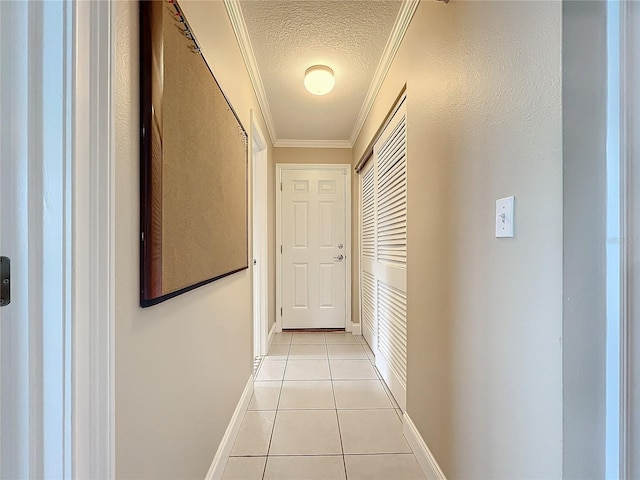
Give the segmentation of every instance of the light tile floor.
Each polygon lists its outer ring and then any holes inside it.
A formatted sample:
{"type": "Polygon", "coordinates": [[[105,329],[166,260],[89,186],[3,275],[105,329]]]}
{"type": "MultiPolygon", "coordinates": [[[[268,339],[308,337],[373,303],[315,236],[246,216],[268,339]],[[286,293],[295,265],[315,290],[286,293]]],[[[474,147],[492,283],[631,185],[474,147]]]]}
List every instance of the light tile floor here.
{"type": "Polygon", "coordinates": [[[277,333],[269,353],[264,359],[257,374],[252,398],[226,466],[222,480],[425,480],[424,476],[402,432],[401,412],[375,368],[373,354],[362,338],[348,333],[314,333],[277,333]]]}

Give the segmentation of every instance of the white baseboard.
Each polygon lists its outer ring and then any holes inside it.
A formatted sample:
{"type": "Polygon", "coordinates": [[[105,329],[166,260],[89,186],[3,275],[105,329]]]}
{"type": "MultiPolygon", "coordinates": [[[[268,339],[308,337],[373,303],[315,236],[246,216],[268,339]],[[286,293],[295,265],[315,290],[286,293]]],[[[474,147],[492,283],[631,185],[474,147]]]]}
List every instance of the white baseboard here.
{"type": "Polygon", "coordinates": [[[277,316],[276,318],[275,327],[275,333],[280,333],[283,331],[282,326],[282,318],[281,316],[277,316]]]}
{"type": "Polygon", "coordinates": [[[428,480],[446,480],[446,478],[422,437],[407,413],[405,412],[403,416],[403,432],[420,466],[428,480]]]}
{"type": "Polygon", "coordinates": [[[225,469],[227,460],[231,451],[239,431],[243,418],[251,399],[253,392],[253,376],[251,374],[227,428],[205,478],[205,480],[221,480],[225,469]]]}
{"type": "Polygon", "coordinates": [[[353,335],[362,335],[361,323],[353,323],[352,321],[351,326],[351,331],[353,335]]]}
{"type": "Polygon", "coordinates": [[[274,322],[269,332],[267,343],[267,353],[268,353],[270,349],[277,329],[276,322],[274,322]]]}

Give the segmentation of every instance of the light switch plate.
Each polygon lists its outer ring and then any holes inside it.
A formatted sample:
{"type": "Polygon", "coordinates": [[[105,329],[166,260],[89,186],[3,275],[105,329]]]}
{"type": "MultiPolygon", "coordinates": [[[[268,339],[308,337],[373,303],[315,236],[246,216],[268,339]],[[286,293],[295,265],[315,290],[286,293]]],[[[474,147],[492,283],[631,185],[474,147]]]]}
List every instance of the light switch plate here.
{"type": "Polygon", "coordinates": [[[512,196],[496,200],[496,238],[512,238],[514,235],[514,196],[512,196]]]}

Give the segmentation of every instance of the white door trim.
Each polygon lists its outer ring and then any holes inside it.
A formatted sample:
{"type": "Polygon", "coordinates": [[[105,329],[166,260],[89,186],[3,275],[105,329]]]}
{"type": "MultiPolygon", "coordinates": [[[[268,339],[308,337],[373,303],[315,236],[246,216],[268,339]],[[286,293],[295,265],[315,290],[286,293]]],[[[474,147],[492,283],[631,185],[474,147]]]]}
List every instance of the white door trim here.
{"type": "MultiPolygon", "coordinates": [[[[21,48],[13,49],[21,56],[20,72],[35,71],[27,96],[21,94],[19,100],[30,99],[26,105],[15,101],[17,130],[29,143],[29,177],[26,181],[47,179],[39,185],[34,181],[26,202],[19,204],[32,227],[28,232],[36,245],[25,260],[21,257],[23,300],[12,307],[50,313],[65,323],[42,328],[42,318],[34,313],[29,319],[26,353],[29,357],[27,389],[34,394],[19,399],[32,416],[24,426],[27,434],[20,443],[28,452],[26,477],[54,475],[66,478],[113,478],[113,432],[112,367],[113,309],[112,132],[111,96],[112,56],[111,3],[66,0],[11,8],[17,31],[12,40],[21,48]],[[41,250],[44,230],[50,234],[58,229],[63,230],[55,244],[41,250]],[[55,373],[52,377],[41,367],[46,360],[49,364],[55,373]],[[43,334],[57,341],[49,345],[43,334]],[[22,107],[30,109],[27,115],[20,114],[22,107]],[[43,135],[43,129],[54,124],[53,128],[43,135]],[[55,67],[47,68],[47,62],[55,62],[55,67]],[[28,118],[27,125],[18,123],[28,118]]],[[[24,167],[24,154],[13,159],[24,167]]]]}
{"type": "Polygon", "coordinates": [[[267,243],[267,198],[268,184],[267,179],[268,151],[265,137],[255,117],[255,113],[251,110],[251,123],[252,195],[252,245],[253,259],[258,264],[252,263],[252,272],[254,293],[253,298],[253,313],[254,357],[266,355],[268,349],[269,333],[267,329],[268,315],[268,266],[267,243]]]}
{"type": "Polygon", "coordinates": [[[72,391],[73,401],[73,478],[114,478],[114,316],[115,312],[114,285],[114,239],[114,152],[112,94],[112,81],[114,74],[114,31],[112,27],[113,4],[109,2],[89,2],[75,1],[73,46],[75,54],[74,84],[72,92],[74,117],[73,173],[72,186],[72,258],[74,270],[73,287],[72,391]]]}
{"type": "Polygon", "coordinates": [[[282,172],[286,170],[334,170],[343,168],[346,170],[345,201],[345,216],[346,232],[345,251],[347,254],[345,259],[346,266],[345,319],[345,331],[352,331],[351,310],[351,257],[353,253],[351,246],[351,164],[276,164],[276,183],[275,187],[276,195],[276,303],[276,332],[282,332],[282,262],[281,247],[282,243],[281,224],[281,186],[282,172]]]}
{"type": "Polygon", "coordinates": [[[634,367],[640,357],[640,274],[640,223],[638,219],[640,196],[640,182],[634,173],[640,168],[640,135],[637,128],[640,123],[640,96],[634,87],[640,77],[640,57],[637,50],[640,45],[640,30],[638,23],[640,16],[640,7],[634,2],[622,2],[620,6],[621,83],[620,87],[621,125],[620,158],[621,174],[620,178],[621,198],[621,236],[625,241],[620,242],[621,248],[621,274],[620,376],[621,380],[620,401],[620,478],[637,478],[640,473],[640,462],[634,453],[640,444],[640,416],[634,413],[633,409],[640,399],[640,371],[634,367]]]}

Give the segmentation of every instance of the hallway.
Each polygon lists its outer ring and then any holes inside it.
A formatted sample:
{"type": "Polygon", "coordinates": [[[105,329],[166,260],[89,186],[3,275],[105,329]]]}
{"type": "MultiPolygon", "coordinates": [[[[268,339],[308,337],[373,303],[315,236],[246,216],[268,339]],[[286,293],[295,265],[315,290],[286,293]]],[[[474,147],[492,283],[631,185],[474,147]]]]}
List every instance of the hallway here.
{"type": "Polygon", "coordinates": [[[323,479],[412,480],[425,478],[402,433],[401,412],[373,366],[374,356],[362,337],[343,332],[327,333],[305,333],[276,333],[271,349],[257,372],[253,395],[224,473],[224,480],[284,479],[299,480],[323,479]]]}

